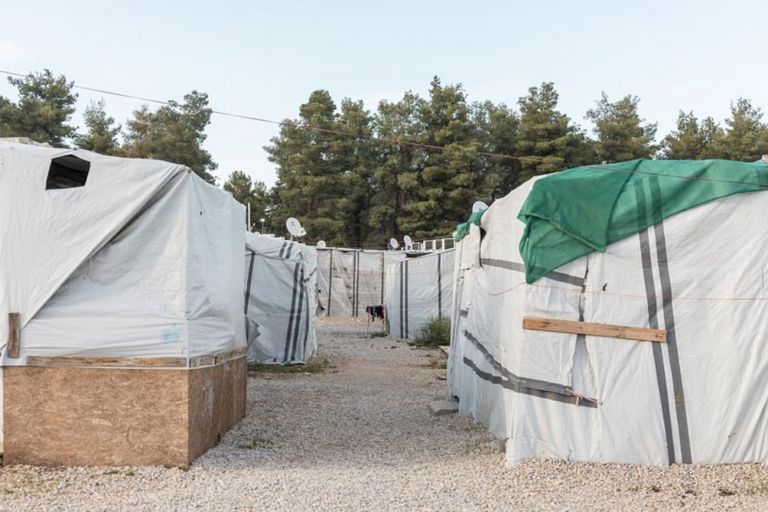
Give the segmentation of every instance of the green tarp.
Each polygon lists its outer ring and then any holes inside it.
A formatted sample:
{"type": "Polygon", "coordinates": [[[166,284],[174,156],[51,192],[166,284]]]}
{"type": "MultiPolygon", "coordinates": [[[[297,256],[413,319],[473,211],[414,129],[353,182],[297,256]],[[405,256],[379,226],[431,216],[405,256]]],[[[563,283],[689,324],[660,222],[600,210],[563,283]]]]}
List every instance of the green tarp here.
{"type": "Polygon", "coordinates": [[[480,225],[480,221],[485,210],[478,212],[473,212],[465,223],[459,224],[456,229],[454,233],[454,240],[458,242],[463,238],[469,233],[469,229],[472,224],[476,225],[480,225]]]}
{"type": "Polygon", "coordinates": [[[614,164],[585,166],[571,169],[537,180],[517,217],[527,225],[519,246],[526,269],[526,282],[531,283],[563,265],[594,251],[604,252],[607,246],[634,234],[672,215],[713,200],[735,194],[768,189],[768,165],[762,162],[749,163],[720,160],[688,161],[660,160],[636,160],[614,164]]]}

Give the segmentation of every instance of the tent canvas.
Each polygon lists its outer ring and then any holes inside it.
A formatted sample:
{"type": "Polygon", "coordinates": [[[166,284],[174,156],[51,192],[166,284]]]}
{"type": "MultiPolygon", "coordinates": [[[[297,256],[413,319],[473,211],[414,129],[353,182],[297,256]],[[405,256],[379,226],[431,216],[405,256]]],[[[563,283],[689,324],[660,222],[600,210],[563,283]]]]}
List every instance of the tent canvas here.
{"type": "Polygon", "coordinates": [[[265,363],[293,363],[304,362],[316,353],[317,347],[315,314],[317,307],[316,285],[317,279],[317,253],[315,249],[304,244],[279,238],[251,233],[247,233],[245,258],[247,327],[249,342],[248,356],[249,362],[265,363]]]}
{"type": "Polygon", "coordinates": [[[455,249],[433,253],[407,259],[388,266],[386,277],[386,309],[390,335],[406,339],[417,337],[423,325],[432,318],[451,318],[454,262],[455,249]]]}
{"type": "MultiPolygon", "coordinates": [[[[605,247],[605,252],[591,252],[562,265],[533,282],[526,283],[526,263],[518,250],[527,226],[517,217],[536,182],[547,178],[535,178],[494,203],[483,215],[479,226],[473,224],[457,249],[453,336],[449,361],[449,394],[460,399],[460,413],[475,418],[499,438],[507,439],[507,460],[511,463],[533,457],[552,457],[576,461],[645,464],[767,462],[768,414],[762,405],[768,398],[768,374],[763,355],[768,337],[768,293],[763,275],[768,244],[762,221],[766,212],[764,192],[744,193],[720,197],[659,220],[605,247]],[[525,316],[667,330],[667,344],[522,328],[525,316]]],[[[654,216],[661,186],[651,183],[632,189],[642,215],[654,216]]]]}
{"type": "Polygon", "coordinates": [[[318,316],[355,317],[365,314],[366,306],[383,305],[385,300],[384,294],[386,269],[391,263],[405,259],[405,253],[401,251],[389,251],[335,248],[317,248],[318,258],[318,316]]]}

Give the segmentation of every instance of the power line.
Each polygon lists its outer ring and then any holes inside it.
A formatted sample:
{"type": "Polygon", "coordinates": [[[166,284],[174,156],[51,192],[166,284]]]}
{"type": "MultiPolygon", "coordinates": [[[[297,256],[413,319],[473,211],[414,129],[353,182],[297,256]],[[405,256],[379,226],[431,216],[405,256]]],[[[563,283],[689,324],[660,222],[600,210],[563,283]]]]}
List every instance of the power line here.
{"type": "MultiPolygon", "coordinates": [[[[343,131],[306,125],[299,125],[292,121],[277,121],[261,117],[210,109],[211,113],[220,116],[236,118],[280,126],[284,126],[327,134],[360,138],[361,135],[343,131]]],[[[397,145],[402,145],[440,151],[448,151],[454,148],[464,150],[472,149],[464,146],[457,146],[451,147],[422,143],[415,141],[382,137],[361,137],[376,142],[382,142],[397,145]]],[[[74,84],[73,87],[77,89],[162,105],[170,106],[171,102],[91,87],[74,84]]],[[[542,162],[548,159],[558,157],[522,157],[490,152],[479,151],[475,154],[497,159],[506,159],[522,161],[531,161],[542,162]]],[[[25,78],[29,75],[0,69],[0,74],[21,78],[25,78]]]]}

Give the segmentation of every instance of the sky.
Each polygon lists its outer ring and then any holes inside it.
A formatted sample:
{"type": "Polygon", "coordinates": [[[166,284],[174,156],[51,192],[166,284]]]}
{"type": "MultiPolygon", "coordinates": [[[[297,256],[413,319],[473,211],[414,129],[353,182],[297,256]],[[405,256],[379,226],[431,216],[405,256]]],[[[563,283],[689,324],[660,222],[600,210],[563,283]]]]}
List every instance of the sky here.
{"type": "MultiPolygon", "coordinates": [[[[207,92],[213,109],[278,120],[297,117],[298,108],[314,89],[327,89],[338,103],[345,97],[363,100],[373,110],[381,99],[398,100],[407,89],[426,95],[431,77],[439,75],[445,83],[463,83],[470,101],[490,100],[514,105],[530,86],[553,81],[560,94],[560,108],[584,128],[591,129],[583,115],[605,91],[613,100],[630,93],[641,97],[640,111],[645,120],[658,123],[660,136],[672,129],[680,109],[723,120],[728,114],[731,99],[749,97],[755,105],[768,110],[768,70],[763,61],[768,49],[768,30],[761,26],[768,17],[768,2],[698,0],[625,2],[588,0],[426,1],[244,1],[147,1],[30,0],[3,3],[0,36],[0,69],[22,73],[48,68],[81,85],[157,99],[179,99],[192,89],[207,92]]],[[[215,174],[222,181],[232,170],[242,170],[272,186],[276,173],[263,148],[279,129],[274,125],[213,116],[205,145],[219,165],[215,174]]],[[[142,102],[106,96],[107,112],[123,123],[142,102]]],[[[89,102],[102,98],[100,94],[81,91],[74,124],[82,126],[81,114],[89,102]]],[[[0,94],[14,99],[14,89],[0,76],[0,94]]]]}

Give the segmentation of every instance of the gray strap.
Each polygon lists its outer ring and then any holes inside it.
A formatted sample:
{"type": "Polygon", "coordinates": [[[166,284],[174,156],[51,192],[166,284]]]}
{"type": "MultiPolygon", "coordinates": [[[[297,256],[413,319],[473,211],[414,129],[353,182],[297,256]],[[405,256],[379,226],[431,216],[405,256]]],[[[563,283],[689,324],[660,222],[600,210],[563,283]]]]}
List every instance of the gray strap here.
{"type": "MultiPolygon", "coordinates": [[[[675,320],[673,308],[673,299],[663,223],[661,220],[654,227],[663,305],[664,322],[667,333],[667,349],[672,378],[682,462],[688,464],[692,462],[690,441],[685,400],[675,328],[675,320]]],[[[661,211],[661,193],[658,176],[650,180],[652,203],[654,211],[661,211]]]]}
{"type": "Polygon", "coordinates": [[[289,323],[287,331],[285,345],[283,362],[287,362],[288,360],[294,325],[294,317],[296,309],[297,295],[299,284],[299,277],[298,279],[300,263],[296,263],[294,271],[292,299],[289,317],[289,323]]]}
{"type": "MultiPolygon", "coordinates": [[[[495,267],[518,272],[525,273],[525,266],[521,263],[498,259],[488,258],[481,258],[481,264],[485,266],[495,267]]],[[[583,278],[555,271],[546,274],[545,278],[577,286],[583,286],[584,282],[583,278]]]]}
{"type": "MultiPolygon", "coordinates": [[[[652,350],[659,394],[667,450],[668,464],[675,464],[675,453],[668,394],[662,349],[661,345],[657,343],[652,343],[652,350]]],[[[647,229],[639,232],[640,250],[647,300],[649,327],[653,329],[658,329],[658,322],[657,313],[658,309],[652,264],[651,253],[647,229]]],[[[646,203],[645,191],[641,182],[637,182],[635,189],[637,198],[638,218],[647,220],[648,213],[646,203]]]]}
{"type": "Polygon", "coordinates": [[[464,363],[472,369],[478,377],[500,385],[516,393],[521,393],[578,405],[597,408],[597,399],[581,397],[570,388],[557,383],[523,377],[519,377],[502,366],[479,341],[469,331],[464,331],[464,335],[477,349],[490,364],[493,369],[500,373],[502,377],[495,377],[488,373],[483,372],[468,358],[464,356],[464,363]]]}
{"type": "MultiPolygon", "coordinates": [[[[510,390],[521,393],[532,394],[545,398],[549,398],[590,407],[597,407],[597,401],[594,399],[581,397],[570,388],[561,384],[535,379],[520,377],[514,374],[505,368],[495,359],[476,337],[469,332],[465,330],[464,335],[477,349],[490,364],[506,381],[510,390]]],[[[474,367],[475,373],[479,371],[474,367]]],[[[466,363],[468,358],[464,358],[466,363]]]]}

